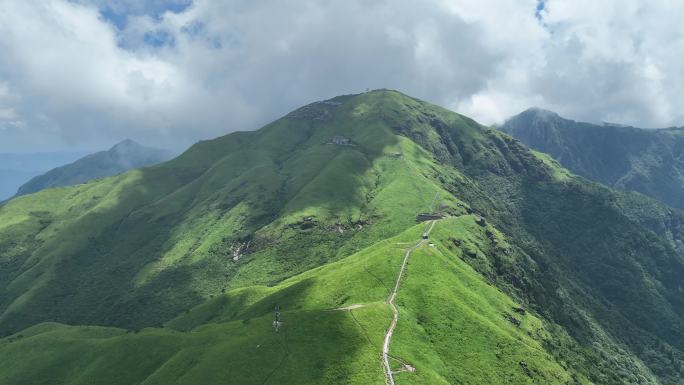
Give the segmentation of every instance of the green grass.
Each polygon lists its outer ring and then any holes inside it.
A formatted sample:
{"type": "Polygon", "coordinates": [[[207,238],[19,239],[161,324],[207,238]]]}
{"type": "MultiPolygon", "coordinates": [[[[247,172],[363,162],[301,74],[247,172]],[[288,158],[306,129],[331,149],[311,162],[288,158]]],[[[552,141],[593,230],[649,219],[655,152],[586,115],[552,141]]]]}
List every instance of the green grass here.
{"type": "Polygon", "coordinates": [[[530,151],[539,159],[552,171],[552,175],[559,181],[566,181],[570,179],[572,175],[569,171],[561,167],[560,164],[548,155],[537,151],[530,151]]]}
{"type": "MultiPolygon", "coordinates": [[[[42,324],[5,339],[0,344],[0,359],[21,363],[3,371],[0,380],[15,384],[63,383],[68,384],[197,384],[342,384],[379,384],[384,381],[380,361],[381,344],[392,314],[384,301],[396,277],[405,249],[419,240],[425,226],[417,225],[398,236],[378,243],[349,257],[291,278],[276,286],[237,289],[190,310],[169,323],[162,329],[144,329],[136,333],[110,328],[42,324]],[[284,327],[278,334],[271,329],[272,311],[275,304],[281,305],[284,327]],[[352,304],[364,305],[354,310],[334,310],[352,304]]],[[[417,368],[416,374],[403,373],[397,376],[399,383],[510,383],[564,383],[568,375],[534,338],[545,332],[541,320],[526,314],[522,328],[515,327],[501,316],[516,304],[498,290],[486,284],[475,271],[457,257],[460,252],[443,246],[456,234],[480,238],[482,232],[470,215],[439,223],[435,231],[436,248],[422,247],[413,253],[399,297],[401,311],[399,328],[393,341],[392,352],[417,368]],[[524,358],[535,375],[531,379],[523,371],[518,362],[524,358]],[[447,318],[426,321],[431,316],[447,318]]]]}
{"type": "Polygon", "coordinates": [[[451,240],[457,237],[481,244],[492,243],[470,215],[438,223],[433,233],[434,247],[424,246],[416,250],[411,257],[405,280],[399,295],[400,317],[393,353],[410,362],[418,369],[415,375],[407,373],[399,374],[402,384],[560,384],[571,383],[571,376],[544,348],[541,341],[550,336],[542,321],[530,313],[523,315],[514,312],[522,306],[488,283],[463,260],[469,258],[462,249],[455,246],[451,240]],[[506,318],[513,317],[522,323],[519,327],[506,318]],[[523,371],[523,364],[530,372],[523,371]]]}
{"type": "Polygon", "coordinates": [[[436,211],[452,216],[436,225],[433,247],[423,246],[413,254],[397,301],[401,315],[391,353],[417,367],[416,374],[397,373],[398,383],[525,384],[679,384],[684,376],[684,305],[680,293],[684,255],[676,240],[684,238],[681,216],[640,196],[625,196],[572,176],[544,155],[532,152],[508,136],[449,111],[391,91],[376,91],[309,105],[258,130],[200,142],[179,157],[165,164],[70,188],[54,189],[19,198],[0,206],[0,336],[0,359],[11,364],[0,367],[0,382],[76,384],[95,383],[291,383],[295,384],[382,383],[379,346],[392,315],[385,301],[407,247],[415,243],[426,225],[414,223],[417,212],[436,211]],[[274,334],[269,324],[275,304],[283,308],[286,325],[282,334],[274,334]],[[350,138],[352,147],[325,144],[335,134],[350,138]],[[234,262],[232,251],[239,244],[250,244],[249,251],[234,262]],[[352,311],[335,309],[356,304],[366,305],[352,311]],[[519,305],[527,309],[525,316],[512,310],[519,305]],[[474,221],[481,215],[487,218],[485,227],[474,221]]]}
{"type": "MultiPolygon", "coordinates": [[[[258,284],[271,285],[296,274],[335,260],[402,231],[412,224],[416,213],[427,210],[437,193],[436,203],[452,207],[465,206],[431,178],[434,168],[431,154],[408,139],[397,135],[385,122],[363,114],[350,120],[346,112],[370,101],[351,99],[329,121],[319,122],[289,116],[253,133],[240,133],[196,145],[179,158],[165,164],[73,188],[49,190],[11,201],[0,209],[5,229],[0,228],[0,247],[10,268],[3,272],[6,288],[0,292],[0,329],[6,333],[45,320],[138,328],[161,324],[181,312],[226,290],[258,284]],[[239,241],[253,246],[239,262],[232,261],[231,248],[239,241]],[[325,144],[329,138],[343,132],[357,145],[346,147],[325,144]],[[302,229],[302,217],[314,217],[312,228],[302,229]],[[16,234],[38,234],[17,245],[16,234]],[[220,143],[225,153],[210,147],[220,143]],[[113,306],[102,306],[103,298],[113,306]]],[[[371,98],[375,115],[385,104],[397,105],[396,95],[390,93],[384,98],[371,98]]]]}
{"type": "MultiPolygon", "coordinates": [[[[191,332],[182,333],[166,329],[145,329],[137,333],[127,333],[119,329],[54,325],[41,325],[41,332],[25,331],[31,334],[0,345],[3,362],[10,360],[18,364],[5,368],[0,376],[0,383],[23,384],[194,384],[252,384],[275,383],[308,384],[341,383],[359,384],[382,381],[382,377],[377,356],[356,321],[346,312],[309,311],[283,313],[288,325],[279,333],[272,332],[270,316],[256,317],[249,320],[207,325],[191,332]],[[318,343],[323,335],[324,343],[318,343]]],[[[354,315],[363,322],[378,316],[372,313],[381,309],[368,308],[354,315]]]]}

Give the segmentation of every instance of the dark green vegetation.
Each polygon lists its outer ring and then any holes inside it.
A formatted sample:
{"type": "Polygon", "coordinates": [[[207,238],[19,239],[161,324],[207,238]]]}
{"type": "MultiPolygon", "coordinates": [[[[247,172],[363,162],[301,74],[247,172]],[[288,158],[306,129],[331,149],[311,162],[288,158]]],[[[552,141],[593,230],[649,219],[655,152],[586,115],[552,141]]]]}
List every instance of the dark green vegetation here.
{"type": "Polygon", "coordinates": [[[657,199],[673,207],[684,209],[684,128],[648,129],[611,125],[597,125],[565,119],[552,112],[538,109],[530,109],[510,119],[502,126],[502,130],[510,134],[532,148],[550,155],[562,165],[577,174],[612,187],[622,190],[639,192],[657,199]]]}
{"type": "Polygon", "coordinates": [[[34,177],[18,188],[16,196],[34,193],[49,188],[68,186],[87,182],[92,180],[116,175],[131,169],[154,165],[171,158],[172,154],[168,151],[145,147],[131,140],[127,139],[117,144],[107,151],[103,151],[88,155],[69,164],[57,167],[41,175],[34,177]]]}
{"type": "Polygon", "coordinates": [[[447,217],[437,222],[430,240],[412,253],[397,301],[400,316],[390,350],[397,370],[406,362],[417,371],[396,373],[397,384],[679,384],[684,380],[684,302],[681,296],[684,267],[682,215],[644,196],[618,193],[569,174],[546,155],[532,152],[505,134],[448,111],[392,91],[377,91],[311,104],[255,132],[236,133],[199,143],[171,162],[78,186],[47,190],[12,200],[0,208],[0,332],[0,362],[0,383],[17,384],[382,384],[380,354],[384,333],[391,320],[391,309],[385,302],[406,250],[417,243],[426,225],[414,223],[418,212],[439,211],[447,217]],[[281,306],[284,327],[276,334],[271,327],[274,306],[281,306]]]}

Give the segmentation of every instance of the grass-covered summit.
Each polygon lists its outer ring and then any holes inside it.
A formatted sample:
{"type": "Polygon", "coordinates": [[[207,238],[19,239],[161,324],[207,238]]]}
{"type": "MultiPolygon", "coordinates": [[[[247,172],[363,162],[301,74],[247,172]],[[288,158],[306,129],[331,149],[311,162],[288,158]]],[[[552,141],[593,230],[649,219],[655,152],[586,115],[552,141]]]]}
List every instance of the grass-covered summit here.
{"type": "Polygon", "coordinates": [[[418,244],[426,224],[415,223],[417,213],[440,213],[429,243],[423,242],[411,254],[396,301],[400,316],[390,350],[398,384],[677,384],[683,380],[684,306],[680,293],[684,271],[682,216],[640,196],[626,196],[575,177],[545,155],[533,152],[508,136],[452,112],[393,91],[382,90],[341,97],[305,106],[257,131],[236,133],[199,143],[171,162],[79,186],[47,190],[12,200],[0,208],[0,333],[0,360],[13,363],[0,368],[0,383],[126,384],[135,383],[309,384],[384,383],[381,356],[383,337],[393,315],[385,301],[397,277],[406,250],[418,244]],[[276,334],[271,326],[275,306],[282,308],[283,329],[276,334]]]}

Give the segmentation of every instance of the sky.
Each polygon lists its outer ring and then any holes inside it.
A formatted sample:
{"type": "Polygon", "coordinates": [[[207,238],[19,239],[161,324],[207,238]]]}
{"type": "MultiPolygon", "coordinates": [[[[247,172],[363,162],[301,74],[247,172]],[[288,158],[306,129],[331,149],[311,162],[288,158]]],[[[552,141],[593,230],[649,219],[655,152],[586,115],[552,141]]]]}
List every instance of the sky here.
{"type": "Polygon", "coordinates": [[[643,127],[684,126],[684,31],[680,23],[684,2],[675,0],[365,0],[4,0],[0,2],[0,152],[87,151],[106,148],[127,137],[146,144],[175,149],[234,131],[255,129],[304,104],[342,94],[359,93],[367,89],[390,88],[449,108],[486,124],[497,124],[531,106],[546,108],[576,120],[619,123],[643,127]]]}

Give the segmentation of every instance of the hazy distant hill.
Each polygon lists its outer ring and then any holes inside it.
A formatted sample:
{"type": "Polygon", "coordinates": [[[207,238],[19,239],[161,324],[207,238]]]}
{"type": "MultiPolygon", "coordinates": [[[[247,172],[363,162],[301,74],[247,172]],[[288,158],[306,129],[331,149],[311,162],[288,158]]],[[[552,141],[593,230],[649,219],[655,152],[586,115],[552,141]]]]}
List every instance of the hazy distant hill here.
{"type": "Polygon", "coordinates": [[[254,132],[238,132],[198,143],[170,162],[79,185],[18,197],[0,206],[0,338],[0,384],[182,384],[291,385],[384,384],[382,350],[395,309],[386,302],[401,278],[396,297],[398,320],[388,352],[397,384],[578,385],[681,385],[684,381],[684,215],[648,197],[616,191],[573,175],[545,154],[532,151],[509,136],[466,117],[394,91],[378,90],[309,104],[254,132]],[[418,224],[416,215],[427,212],[444,219],[418,224]],[[276,308],[283,328],[273,330],[276,308]]]}
{"type": "Polygon", "coordinates": [[[88,155],[69,164],[55,168],[42,175],[33,178],[18,189],[17,196],[33,193],[44,189],[79,184],[95,179],[116,175],[134,168],[150,166],[172,158],[173,154],[169,151],[141,146],[132,140],[128,139],[117,144],[107,151],[103,151],[88,155]]]}
{"type": "Polygon", "coordinates": [[[19,187],[30,179],[51,169],[72,162],[86,154],[80,153],[55,152],[51,153],[30,153],[24,154],[0,153],[0,202],[15,195],[19,187]]]}
{"type": "Polygon", "coordinates": [[[550,155],[571,171],[577,174],[615,188],[630,191],[636,191],[658,199],[674,207],[684,209],[684,128],[644,129],[618,125],[599,125],[564,119],[557,114],[549,111],[533,108],[511,118],[502,126],[502,130],[510,134],[532,148],[550,155]]]}

